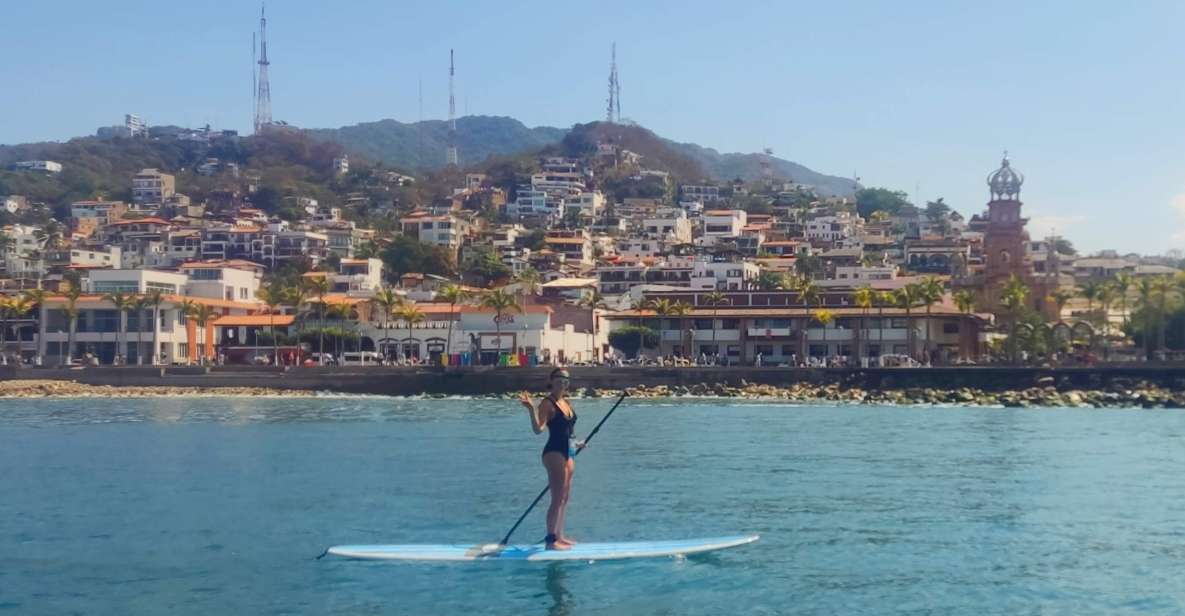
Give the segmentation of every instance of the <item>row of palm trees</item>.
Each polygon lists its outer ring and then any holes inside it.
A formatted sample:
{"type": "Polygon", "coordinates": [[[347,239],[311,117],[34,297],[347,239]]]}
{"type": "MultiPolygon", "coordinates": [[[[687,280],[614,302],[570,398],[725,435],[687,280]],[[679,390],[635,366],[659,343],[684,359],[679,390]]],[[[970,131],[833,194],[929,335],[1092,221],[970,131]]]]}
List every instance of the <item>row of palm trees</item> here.
{"type": "Polygon", "coordinates": [[[1078,287],[1075,294],[1065,290],[1059,290],[1051,294],[1051,300],[1056,303],[1060,315],[1061,309],[1076,295],[1087,301],[1087,321],[1102,329],[1104,337],[1109,336],[1111,325],[1109,316],[1113,306],[1118,303],[1123,316],[1122,325],[1125,332],[1140,331],[1146,357],[1151,358],[1156,350],[1167,349],[1167,325],[1173,309],[1185,299],[1185,273],[1179,273],[1174,276],[1162,275],[1136,277],[1126,272],[1121,272],[1108,279],[1087,281],[1078,287]],[[1136,310],[1134,314],[1128,311],[1133,299],[1136,310]]]}
{"type": "MultiPolygon", "coordinates": [[[[293,307],[297,315],[298,328],[303,327],[303,316],[315,313],[318,319],[318,350],[324,363],[324,342],[326,317],[342,321],[365,316],[357,313],[356,306],[348,303],[330,304],[327,298],[330,294],[331,286],[327,276],[305,277],[297,285],[286,285],[276,279],[263,285],[258,292],[258,297],[266,306],[270,317],[269,328],[273,345],[274,362],[279,363],[278,338],[275,331],[274,315],[283,313],[284,307],[293,307]]],[[[499,352],[501,351],[501,331],[504,314],[522,311],[520,297],[502,290],[494,290],[476,293],[451,283],[436,292],[436,300],[450,305],[445,353],[450,354],[455,319],[451,318],[458,306],[473,304],[493,310],[496,316],[495,325],[498,336],[499,352]]],[[[384,286],[365,302],[369,309],[369,320],[377,322],[385,340],[390,340],[390,331],[394,324],[400,324],[409,331],[406,340],[412,339],[412,329],[426,320],[426,316],[417,304],[392,288],[384,286]]],[[[297,338],[303,337],[299,328],[297,338]]],[[[536,278],[534,291],[539,284],[536,278]]]]}
{"type": "MultiPolygon", "coordinates": [[[[898,289],[877,291],[867,286],[856,289],[851,295],[852,304],[864,312],[860,325],[861,331],[874,306],[879,312],[880,345],[883,349],[884,331],[884,309],[899,308],[905,310],[907,327],[907,344],[910,356],[915,357],[915,330],[912,310],[922,306],[926,312],[925,345],[925,357],[931,356],[931,319],[933,306],[942,301],[947,291],[942,281],[934,276],[909,284],[898,289]]],[[[767,278],[766,285],[773,284],[776,289],[796,292],[803,308],[809,309],[815,305],[810,317],[823,327],[823,344],[827,345],[827,329],[837,318],[836,312],[824,307],[823,291],[810,278],[782,274],[773,283],[767,278]]],[[[631,306],[635,310],[650,310],[661,316],[685,316],[691,312],[692,306],[684,302],[661,298],[637,301],[631,306]]],[[[716,333],[715,322],[721,307],[730,305],[731,301],[723,292],[716,290],[697,297],[701,304],[712,308],[713,323],[712,332],[712,346],[716,348],[716,333]]],[[[953,294],[953,301],[961,312],[969,313],[973,306],[973,298],[970,292],[961,289],[953,294]]],[[[800,336],[800,356],[806,357],[806,334],[800,336]]],[[[858,357],[866,356],[865,348],[856,350],[858,357]]],[[[862,344],[869,344],[865,336],[861,336],[862,344]]]]}

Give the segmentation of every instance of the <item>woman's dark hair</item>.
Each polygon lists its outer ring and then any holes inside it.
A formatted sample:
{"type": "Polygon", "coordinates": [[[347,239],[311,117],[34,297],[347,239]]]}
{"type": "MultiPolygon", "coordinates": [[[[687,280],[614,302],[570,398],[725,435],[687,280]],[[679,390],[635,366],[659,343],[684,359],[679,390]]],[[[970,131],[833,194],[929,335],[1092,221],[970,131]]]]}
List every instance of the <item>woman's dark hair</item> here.
{"type": "Polygon", "coordinates": [[[570,378],[570,375],[566,369],[562,368],[556,368],[549,374],[549,381],[554,381],[557,377],[561,377],[561,376],[570,378]]]}

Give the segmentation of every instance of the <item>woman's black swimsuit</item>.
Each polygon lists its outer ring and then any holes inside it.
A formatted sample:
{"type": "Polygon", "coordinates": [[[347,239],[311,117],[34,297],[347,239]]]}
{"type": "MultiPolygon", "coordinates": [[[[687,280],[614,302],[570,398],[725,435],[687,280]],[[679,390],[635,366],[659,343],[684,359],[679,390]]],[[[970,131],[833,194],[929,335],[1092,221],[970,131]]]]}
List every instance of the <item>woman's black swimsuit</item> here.
{"type": "Polygon", "coordinates": [[[567,459],[575,455],[573,443],[573,430],[577,418],[574,412],[570,419],[560,408],[557,401],[549,396],[544,399],[552,401],[554,409],[552,418],[546,423],[549,431],[548,440],[543,450],[544,455],[552,451],[560,453],[567,459]]]}

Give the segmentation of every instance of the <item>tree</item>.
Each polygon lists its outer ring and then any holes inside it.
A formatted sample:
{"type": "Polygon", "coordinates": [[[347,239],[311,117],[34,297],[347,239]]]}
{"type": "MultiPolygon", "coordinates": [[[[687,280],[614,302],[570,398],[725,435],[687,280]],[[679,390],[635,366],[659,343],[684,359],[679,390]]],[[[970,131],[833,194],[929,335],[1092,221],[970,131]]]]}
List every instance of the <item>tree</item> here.
{"type": "Polygon", "coordinates": [[[897,214],[903,207],[911,205],[908,200],[908,195],[902,191],[894,191],[883,188],[866,188],[856,192],[856,208],[859,215],[868,219],[874,212],[881,211],[890,215],[897,214]]]}
{"type": "Polygon", "coordinates": [[[884,344],[884,329],[885,331],[884,310],[887,307],[896,306],[897,300],[894,291],[884,290],[877,293],[876,296],[878,311],[878,318],[879,322],[878,337],[879,355],[885,355],[884,344]]]}
{"type": "Polygon", "coordinates": [[[926,312],[925,355],[926,363],[930,363],[932,360],[933,351],[931,347],[932,321],[932,308],[933,304],[941,301],[945,291],[943,283],[937,278],[933,276],[928,276],[919,285],[919,299],[924,304],[926,312]]]}
{"type": "Polygon", "coordinates": [[[613,331],[609,335],[610,344],[628,356],[635,357],[642,348],[656,348],[659,343],[659,335],[655,330],[642,326],[630,325],[613,331]]]}
{"type": "Polygon", "coordinates": [[[1135,279],[1130,273],[1121,271],[1117,273],[1113,280],[1113,284],[1119,300],[1123,314],[1123,325],[1126,329],[1129,320],[1128,307],[1128,297],[1129,293],[1135,284],[1135,279]]]}
{"type": "Polygon", "coordinates": [[[151,306],[151,300],[146,296],[141,295],[134,298],[132,302],[132,308],[137,314],[137,342],[136,347],[137,365],[143,365],[144,349],[143,341],[145,329],[148,325],[147,312],[151,306]]]}
{"type": "MultiPolygon", "coordinates": [[[[974,306],[974,296],[969,290],[963,289],[954,292],[952,296],[953,301],[960,313],[966,315],[970,314],[974,306]]],[[[964,358],[962,349],[964,345],[960,344],[960,359],[964,358]]]]}
{"type": "Polygon", "coordinates": [[[123,356],[124,349],[126,349],[126,339],[127,335],[126,322],[127,313],[135,308],[135,297],[121,292],[117,292],[104,295],[103,299],[112,303],[117,313],[119,319],[119,323],[117,331],[117,345],[118,349],[115,355],[116,361],[123,356]],[[123,342],[119,341],[122,337],[123,342]]]}
{"type": "Polygon", "coordinates": [[[1005,284],[1000,297],[1000,304],[1010,323],[1010,333],[1009,338],[1013,363],[1018,362],[1018,347],[1016,338],[1017,328],[1024,311],[1029,293],[1029,288],[1021,278],[1013,273],[1005,284]]]}
{"type": "Polygon", "coordinates": [[[499,280],[503,280],[511,276],[511,269],[502,262],[498,255],[490,246],[478,246],[472,250],[470,257],[463,263],[462,270],[463,275],[480,279],[481,283],[488,286],[499,280]]]}
{"type": "MultiPolygon", "coordinates": [[[[815,283],[809,279],[799,279],[796,289],[799,294],[799,298],[804,309],[807,309],[811,303],[822,304],[822,296],[819,289],[815,283]]],[[[808,324],[805,318],[800,333],[800,357],[805,361],[807,354],[808,324]]]]}
{"type": "Polygon", "coordinates": [[[910,283],[896,290],[895,298],[897,307],[905,309],[905,318],[907,330],[907,348],[909,357],[916,360],[915,335],[915,328],[912,317],[912,309],[918,302],[921,294],[921,290],[918,283],[910,283]]]}
{"type": "Polygon", "coordinates": [[[1079,289],[1079,295],[1088,301],[1088,319],[1098,326],[1098,315],[1095,314],[1094,308],[1094,304],[1103,292],[1105,282],[1097,280],[1089,280],[1082,285],[1079,289]]]}
{"type": "MultiPolygon", "coordinates": [[[[209,305],[205,304],[200,304],[194,312],[192,317],[200,330],[199,337],[203,342],[198,344],[200,350],[205,343],[204,342],[207,338],[207,327],[210,322],[217,320],[220,314],[216,309],[209,305]]],[[[213,349],[206,349],[205,353],[199,353],[199,363],[205,364],[207,356],[213,349]]]]}
{"type": "Polygon", "coordinates": [[[814,311],[813,315],[813,319],[817,322],[821,324],[823,331],[823,343],[825,351],[824,360],[829,355],[830,351],[827,339],[827,329],[831,323],[835,321],[835,312],[824,308],[819,308],[814,311]]]}
{"type": "Polygon", "coordinates": [[[405,303],[406,299],[389,287],[383,287],[378,290],[370,302],[377,311],[381,319],[380,327],[383,333],[384,344],[383,349],[383,357],[386,358],[389,354],[389,322],[397,309],[405,303]]]}
{"type": "Polygon", "coordinates": [[[80,312],[78,302],[81,295],[81,290],[79,286],[72,284],[64,293],[65,303],[62,310],[64,315],[68,321],[68,335],[66,352],[64,355],[64,365],[71,365],[74,348],[74,343],[76,332],[77,322],[80,312]]]}
{"type": "Polygon", "coordinates": [[[502,344],[501,329],[504,314],[511,311],[522,312],[522,309],[517,300],[514,296],[499,289],[485,293],[479,302],[482,307],[495,311],[495,322],[497,338],[497,352],[499,357],[501,357],[502,344]]]}
{"type": "MultiPolygon", "coordinates": [[[[404,324],[407,327],[408,335],[404,342],[408,342],[413,339],[413,329],[415,325],[422,323],[425,319],[424,313],[412,302],[408,301],[403,303],[396,309],[395,314],[404,324]]],[[[405,357],[408,356],[406,343],[403,348],[405,357]]]]}
{"type": "Polygon", "coordinates": [[[1075,295],[1069,290],[1059,288],[1050,293],[1049,298],[1054,304],[1057,310],[1057,316],[1056,318],[1059,322],[1065,306],[1075,295]]]}
{"type": "Polygon", "coordinates": [[[816,279],[825,273],[825,265],[820,257],[810,255],[798,256],[794,262],[795,271],[800,278],[806,280],[816,279]]]}
{"type": "Polygon", "coordinates": [[[540,273],[533,268],[527,268],[521,272],[515,277],[515,281],[519,286],[519,295],[525,297],[538,295],[541,289],[542,283],[542,277],[540,273]]]}
{"type": "Polygon", "coordinates": [[[393,238],[391,242],[383,251],[381,257],[386,267],[393,275],[398,276],[409,272],[449,276],[454,273],[454,267],[452,259],[443,247],[426,244],[408,236],[400,235],[393,238]]]}
{"type": "Polygon", "coordinates": [[[438,291],[436,299],[449,303],[450,307],[448,333],[448,338],[446,342],[446,354],[451,356],[451,336],[453,332],[454,315],[457,305],[466,303],[469,298],[468,292],[458,285],[451,284],[438,291]]]}
{"type": "MultiPolygon", "coordinates": [[[[651,301],[650,306],[658,316],[678,316],[680,325],[676,328],[682,339],[685,331],[682,326],[684,322],[683,316],[687,315],[691,309],[689,305],[683,302],[674,302],[665,298],[651,301]]],[[[685,356],[690,356],[690,352],[694,349],[687,349],[685,356]]],[[[680,347],[681,353],[686,348],[681,342],[680,347]]]]}
{"type": "Polygon", "coordinates": [[[775,291],[781,289],[782,279],[782,275],[771,271],[765,270],[759,274],[756,284],[757,289],[761,291],[775,291]]]}
{"type": "Polygon", "coordinates": [[[939,197],[936,201],[927,202],[925,209],[925,216],[933,223],[939,223],[947,220],[951,212],[951,208],[945,203],[943,198],[939,197]]]}
{"type": "Polygon", "coordinates": [[[319,320],[318,343],[318,363],[324,366],[324,340],[326,305],[326,297],[331,289],[330,282],[327,276],[320,276],[304,279],[303,283],[311,296],[317,297],[319,320]]]}
{"type": "Polygon", "coordinates": [[[333,336],[333,351],[334,357],[341,357],[341,347],[345,346],[346,330],[346,321],[350,320],[350,315],[353,311],[353,307],[347,303],[343,302],[333,304],[327,311],[332,319],[339,322],[337,332],[333,336]]]}
{"type": "Polygon", "coordinates": [[[281,366],[278,348],[278,340],[275,329],[275,315],[279,308],[283,304],[285,297],[285,292],[283,287],[273,280],[262,286],[257,291],[257,298],[266,305],[269,317],[269,328],[273,349],[273,366],[281,366]]]}
{"type": "Polygon", "coordinates": [[[19,298],[11,297],[0,298],[0,364],[7,365],[7,333],[9,320],[13,318],[16,311],[15,303],[19,298]]]}
{"type": "Polygon", "coordinates": [[[303,315],[306,304],[310,294],[310,289],[302,280],[294,283],[285,283],[281,292],[284,304],[293,308],[294,320],[296,327],[296,337],[298,344],[302,337],[304,322],[303,315]]]}
{"type": "Polygon", "coordinates": [[[719,354],[716,337],[717,326],[716,322],[720,306],[731,305],[731,300],[718,290],[715,290],[705,296],[704,299],[705,304],[713,308],[712,333],[712,344],[718,354],[719,354]]]}
{"type": "Polygon", "coordinates": [[[159,346],[158,333],[160,329],[161,307],[164,302],[164,292],[158,289],[152,289],[145,295],[148,305],[152,307],[152,323],[153,325],[151,365],[157,365],[159,358],[159,346]]]}
{"type": "MultiPolygon", "coordinates": [[[[609,306],[606,297],[598,290],[594,288],[592,291],[582,296],[578,303],[579,306],[589,310],[591,314],[592,326],[592,337],[595,342],[599,328],[599,317],[597,310],[608,310],[609,306]]],[[[593,352],[591,359],[595,357],[597,353],[593,352]]]]}
{"type": "Polygon", "coordinates": [[[852,298],[855,305],[862,310],[862,317],[860,321],[859,336],[861,342],[857,346],[856,352],[858,361],[866,355],[865,348],[867,344],[866,340],[867,334],[866,324],[868,313],[873,304],[875,293],[869,286],[862,286],[853,292],[852,298]]]}

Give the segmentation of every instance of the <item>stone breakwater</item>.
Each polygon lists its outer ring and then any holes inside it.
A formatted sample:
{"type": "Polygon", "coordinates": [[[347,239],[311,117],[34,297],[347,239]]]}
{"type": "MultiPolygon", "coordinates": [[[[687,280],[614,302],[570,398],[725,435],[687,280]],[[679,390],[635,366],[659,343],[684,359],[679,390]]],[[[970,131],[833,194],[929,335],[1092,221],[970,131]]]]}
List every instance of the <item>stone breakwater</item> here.
{"type": "MultiPolygon", "coordinates": [[[[966,387],[953,389],[911,388],[870,391],[860,388],[829,384],[821,385],[798,383],[783,387],[765,384],[743,383],[739,386],[719,384],[698,384],[690,386],[663,386],[627,388],[631,397],[650,398],[697,396],[748,399],[770,399],[809,403],[813,402],[882,405],[951,405],[1016,407],[1185,408],[1185,390],[1178,388],[1169,389],[1145,382],[1117,380],[1103,390],[1060,388],[1051,383],[1020,390],[992,391],[966,387]]],[[[583,389],[577,392],[580,396],[592,398],[617,396],[619,391],[583,389]]]]}
{"type": "Polygon", "coordinates": [[[257,387],[221,387],[217,388],[164,386],[121,386],[89,385],[72,381],[56,380],[12,380],[0,382],[0,398],[80,397],[118,397],[123,398],[209,396],[312,396],[315,392],[295,390],[285,390],[257,387]]]}

